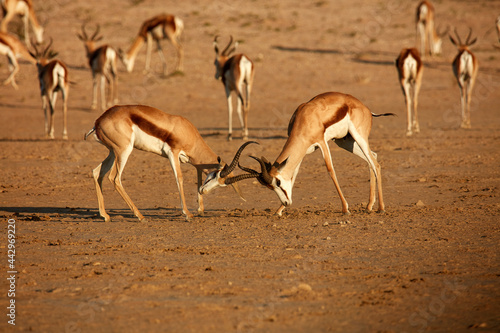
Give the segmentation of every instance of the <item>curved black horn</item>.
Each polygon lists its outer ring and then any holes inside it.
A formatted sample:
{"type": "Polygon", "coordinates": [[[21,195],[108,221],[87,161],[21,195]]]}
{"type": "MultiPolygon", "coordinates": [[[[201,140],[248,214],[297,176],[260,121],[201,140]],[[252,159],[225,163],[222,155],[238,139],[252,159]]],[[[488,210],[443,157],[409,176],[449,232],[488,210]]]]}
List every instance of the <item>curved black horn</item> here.
{"type": "Polygon", "coordinates": [[[464,45],[463,44],[459,35],[455,26],[454,31],[456,36],[458,40],[458,44],[460,45],[464,45]]]}
{"type": "Polygon", "coordinates": [[[228,178],[225,179],[224,183],[227,185],[246,179],[253,178],[257,178],[261,175],[258,173],[249,173],[247,174],[243,174],[228,178]]]}
{"type": "Polygon", "coordinates": [[[228,44],[222,52],[221,54],[225,56],[229,55],[227,53],[227,52],[231,46],[232,42],[233,42],[233,38],[231,34],[230,36],[230,40],[228,44]]]}
{"type": "Polygon", "coordinates": [[[469,27],[469,32],[466,39],[465,44],[465,45],[469,45],[469,41],[472,34],[472,29],[473,28],[469,27]]]}
{"type": "Polygon", "coordinates": [[[52,45],[53,41],[52,37],[50,37],[50,40],[47,46],[42,53],[42,56],[45,57],[47,56],[47,52],[48,52],[52,45]]]}
{"type": "Polygon", "coordinates": [[[260,179],[266,183],[267,184],[271,184],[273,179],[269,174],[269,170],[267,169],[268,165],[264,160],[266,159],[264,157],[260,158],[258,158],[254,156],[249,156],[252,158],[259,162],[259,163],[261,167],[260,179]]]}
{"type": "Polygon", "coordinates": [[[88,40],[88,36],[85,29],[86,25],[86,23],[82,23],[81,29],[82,31],[82,35],[83,39],[88,40]]]}
{"type": "Polygon", "coordinates": [[[98,24],[97,23],[96,30],[90,39],[92,40],[96,39],[100,31],[100,25],[98,24]]]}
{"type": "Polygon", "coordinates": [[[247,145],[254,143],[258,144],[258,142],[252,141],[248,141],[241,146],[236,153],[230,165],[228,165],[224,166],[224,167],[220,173],[220,177],[223,178],[227,177],[235,168],[238,163],[240,157],[242,152],[247,145]]]}

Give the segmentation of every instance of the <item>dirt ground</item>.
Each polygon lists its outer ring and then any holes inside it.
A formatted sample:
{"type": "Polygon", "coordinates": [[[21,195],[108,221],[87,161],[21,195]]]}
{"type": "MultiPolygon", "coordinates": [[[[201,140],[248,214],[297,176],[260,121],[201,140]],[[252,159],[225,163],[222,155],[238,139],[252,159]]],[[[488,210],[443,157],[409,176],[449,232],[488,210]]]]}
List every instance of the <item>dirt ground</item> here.
{"type": "MultiPolygon", "coordinates": [[[[35,66],[21,60],[17,91],[10,86],[0,87],[0,214],[4,236],[0,244],[4,272],[0,281],[2,318],[0,331],[79,332],[500,332],[499,212],[500,166],[499,142],[500,54],[494,23],[500,11],[500,1],[435,1],[438,27],[458,27],[463,37],[470,25],[479,42],[472,47],[481,65],[472,102],[472,130],[460,129],[459,90],[450,66],[456,50],[447,37],[443,38],[443,56],[426,59],[419,106],[421,133],[410,138],[405,136],[405,108],[394,62],[401,48],[415,45],[414,13],[418,1],[371,1],[363,0],[312,1],[100,1],[47,0],[34,2],[40,18],[46,25],[45,38],[52,37],[60,58],[68,65],[72,82],[69,99],[69,141],[62,141],[61,98],[56,110],[56,140],[44,139],[43,116],[35,66]],[[122,177],[125,189],[148,221],[140,224],[109,182],[105,181],[105,203],[113,222],[104,223],[99,214],[91,172],[106,156],[108,150],[93,140],[82,141],[101,111],[91,111],[91,78],[82,44],[76,36],[82,22],[100,23],[105,42],[126,50],[145,19],[162,12],[174,13],[184,20],[185,71],[163,77],[158,56],[153,53],[153,73],[144,76],[145,47],[140,53],[132,74],[119,63],[119,96],[121,104],[146,104],[191,120],[215,152],[228,161],[243,141],[235,120],[235,140],[227,143],[227,114],[223,85],[214,79],[212,38],[218,33],[225,42],[230,34],[240,41],[239,50],[254,60],[256,71],[249,122],[251,139],[261,144],[249,146],[241,161],[256,168],[248,153],[274,160],[285,142],[288,120],[297,106],[322,92],[337,91],[354,95],[376,113],[393,112],[399,116],[374,119],[370,142],[382,166],[386,213],[367,213],[364,208],[368,199],[369,175],[366,163],[331,144],[336,173],[351,208],[351,216],[342,216],[340,201],[318,151],[304,158],[294,190],[293,204],[280,219],[273,214],[280,204],[275,194],[251,180],[240,183],[247,201],[243,201],[228,187],[205,196],[206,214],[187,222],[181,217],[178,191],[168,161],[151,154],[134,151],[122,177]],[[7,221],[16,220],[15,297],[8,297],[7,221]],[[15,327],[7,323],[9,300],[16,300],[15,327]]],[[[191,165],[183,165],[186,197],[190,211],[196,213],[196,172],[191,165]]],[[[172,73],[176,53],[166,41],[163,45],[172,73]]],[[[1,58],[0,77],[8,76],[6,60],[1,58]]],[[[16,30],[20,25],[19,20],[9,26],[16,30]]]]}

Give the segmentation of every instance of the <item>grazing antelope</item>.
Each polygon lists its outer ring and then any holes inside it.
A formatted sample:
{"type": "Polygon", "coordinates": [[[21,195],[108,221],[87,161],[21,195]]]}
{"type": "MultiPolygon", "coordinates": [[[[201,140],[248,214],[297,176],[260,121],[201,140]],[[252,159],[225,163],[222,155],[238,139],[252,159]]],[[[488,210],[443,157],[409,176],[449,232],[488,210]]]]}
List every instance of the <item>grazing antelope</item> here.
{"type": "Polygon", "coordinates": [[[458,83],[460,89],[462,118],[461,128],[471,128],[470,113],[470,105],[472,92],[478,72],[479,65],[476,57],[469,49],[477,40],[477,38],[470,40],[472,33],[472,29],[469,29],[469,33],[464,43],[463,44],[455,28],[456,41],[451,35],[449,36],[451,41],[458,49],[458,53],[454,59],[452,65],[453,71],[458,83]]]}
{"type": "Polygon", "coordinates": [[[418,133],[420,131],[419,127],[417,110],[418,98],[422,80],[423,66],[418,50],[414,48],[405,48],[400,53],[400,54],[396,60],[396,65],[402,90],[405,97],[405,101],[407,109],[407,136],[411,136],[414,132],[418,133]]]}
{"type": "Polygon", "coordinates": [[[147,43],[145,70],[147,73],[150,69],[151,50],[153,39],[156,43],[159,56],[163,64],[163,72],[165,76],[167,72],[167,67],[166,60],[161,47],[161,39],[168,39],[176,49],[177,53],[177,58],[176,71],[183,71],[183,60],[184,54],[182,45],[180,42],[180,38],[184,28],[184,24],[182,20],[176,16],[165,14],[161,14],[145,21],[143,23],[136,38],[126,53],[119,49],[119,55],[123,62],[128,72],[132,72],[137,54],[145,42],[147,43]]]}
{"type": "Polygon", "coordinates": [[[26,45],[30,45],[29,30],[29,23],[31,23],[32,28],[34,32],[37,43],[43,43],[43,35],[44,29],[39,23],[35,14],[33,4],[31,0],[2,0],[1,4],[3,13],[3,19],[0,24],[0,31],[5,32],[7,31],[7,27],[9,22],[13,19],[16,14],[22,17],[24,25],[24,36],[26,45]]]}
{"type": "Polygon", "coordinates": [[[424,0],[418,5],[416,15],[417,44],[420,44],[420,51],[423,58],[428,51],[431,56],[442,54],[442,40],[440,36],[445,35],[447,31],[438,34],[435,29],[434,15],[435,13],[434,6],[428,1],[424,0]]]}
{"type": "MultiPolygon", "coordinates": [[[[243,170],[249,172],[247,178],[254,177],[258,179],[260,183],[275,191],[282,204],[276,213],[280,216],[285,207],[292,204],[292,189],[301,164],[305,156],[320,148],[328,171],[333,181],[342,203],[342,210],[343,214],[349,214],[348,205],[340,189],[333,166],[328,141],[333,140],[340,147],[360,157],[369,164],[370,174],[370,196],[367,210],[371,211],[375,201],[375,191],[378,183],[379,212],[383,212],[385,208],[383,200],[381,170],[376,158],[376,154],[370,150],[368,139],[372,124],[372,117],[394,115],[389,113],[383,114],[374,114],[358,100],[352,96],[335,92],[329,92],[318,95],[308,102],[300,105],[296,110],[291,118],[288,128],[288,138],[280,154],[272,165],[264,157],[258,158],[251,156],[259,162],[261,167],[261,173],[248,168],[239,167],[243,170]]],[[[200,193],[206,193],[217,187],[224,186],[228,183],[232,183],[231,177],[222,183],[214,175],[209,175],[205,183],[200,190],[200,193]]],[[[245,178],[241,177],[235,181],[238,181],[245,178]]]]}
{"type": "MultiPolygon", "coordinates": [[[[108,148],[109,154],[100,165],[92,171],[96,188],[100,215],[106,222],[111,220],[105,210],[102,189],[102,182],[105,175],[111,170],[109,177],[115,188],[140,221],[144,220],[144,218],[125,191],[122,185],[121,179],[123,171],[128,159],[134,148],[159,155],[168,158],[176,180],[180,196],[182,212],[188,220],[193,217],[186,205],[183,188],[183,177],[180,166],[181,163],[190,163],[197,169],[198,179],[198,190],[202,184],[202,172],[206,173],[215,169],[223,180],[227,177],[233,176],[232,171],[235,167],[237,162],[233,161],[229,166],[225,165],[205,142],[193,124],[183,117],[165,113],[155,108],[143,105],[115,106],[107,110],[97,119],[93,128],[85,135],[85,139],[93,133],[101,144],[108,148]]],[[[198,213],[203,214],[204,210],[202,195],[198,192],[198,213]]],[[[233,184],[234,189],[241,196],[238,184],[233,184]]],[[[246,144],[245,143],[236,155],[238,159],[246,144]]]]}
{"type": "Polygon", "coordinates": [[[82,25],[82,33],[76,35],[80,40],[84,42],[86,53],[92,73],[93,83],[93,91],[91,109],[96,109],[97,103],[97,91],[98,77],[100,77],[101,99],[101,110],[106,109],[105,86],[106,81],[108,84],[108,106],[110,106],[117,103],[117,81],[116,52],[110,45],[103,45],[97,48],[96,48],[95,43],[101,40],[103,36],[99,36],[100,27],[98,24],[95,31],[89,38],[85,30],[85,25],[82,25]]]}
{"type": "Polygon", "coordinates": [[[248,139],[248,114],[250,107],[250,95],[252,87],[254,75],[254,66],[251,60],[245,54],[240,54],[230,55],[237,49],[238,43],[232,45],[233,39],[230,35],[230,41],[222,52],[219,52],[217,40],[218,36],[214,37],[214,47],[216,55],[214,64],[216,68],[215,76],[216,80],[221,79],[225,89],[227,101],[229,118],[228,141],[232,140],[232,113],[233,109],[231,93],[234,91],[237,97],[237,112],[242,128],[244,141],[248,139]],[[245,97],[243,97],[243,85],[245,85],[245,97]]]}
{"type": "Polygon", "coordinates": [[[42,106],[45,116],[45,130],[47,137],[54,139],[54,114],[57,97],[57,92],[61,91],[63,102],[63,139],[68,140],[67,131],[67,103],[69,88],[68,70],[66,65],[59,60],[51,60],[58,54],[50,50],[53,41],[51,39],[48,45],[43,51],[39,51],[33,43],[34,52],[29,53],[36,59],[36,63],[42,99],[42,106]],[[49,107],[50,115],[47,114],[47,103],[49,107]]]}
{"type": "Polygon", "coordinates": [[[23,58],[27,59],[30,63],[36,64],[36,59],[34,59],[22,42],[18,38],[13,35],[9,33],[0,32],[0,54],[6,55],[9,63],[9,69],[11,73],[8,78],[2,84],[6,85],[10,83],[16,89],[18,89],[15,79],[15,75],[19,72],[19,66],[17,60],[19,58],[23,58]]]}

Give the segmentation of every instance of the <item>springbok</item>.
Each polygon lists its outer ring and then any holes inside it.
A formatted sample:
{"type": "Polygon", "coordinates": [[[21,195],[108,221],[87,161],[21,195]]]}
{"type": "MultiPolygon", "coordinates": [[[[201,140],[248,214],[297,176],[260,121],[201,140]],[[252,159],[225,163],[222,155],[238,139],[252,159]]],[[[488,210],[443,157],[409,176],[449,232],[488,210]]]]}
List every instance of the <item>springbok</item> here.
{"type": "Polygon", "coordinates": [[[418,97],[422,81],[423,67],[423,63],[421,60],[418,50],[415,48],[405,48],[400,53],[400,54],[396,60],[396,65],[398,72],[400,84],[404,95],[407,109],[407,129],[406,136],[412,136],[413,132],[417,133],[420,131],[419,126],[417,110],[418,102],[418,97]]]}
{"type": "Polygon", "coordinates": [[[428,0],[424,0],[417,6],[416,17],[417,42],[420,46],[420,52],[423,59],[427,51],[432,56],[442,54],[442,36],[446,35],[447,31],[441,32],[436,32],[434,18],[435,12],[434,7],[428,0]]]}
{"type": "MultiPolygon", "coordinates": [[[[202,184],[202,174],[215,170],[221,179],[233,176],[232,172],[243,149],[248,143],[244,144],[238,151],[234,160],[230,165],[225,165],[206,143],[192,123],[182,116],[168,114],[155,108],[143,105],[126,105],[122,106],[115,106],[107,110],[96,120],[93,128],[85,135],[85,139],[94,132],[96,139],[109,150],[108,156],[92,171],[96,188],[100,215],[106,222],[111,220],[105,210],[102,189],[102,182],[105,175],[111,170],[109,177],[115,188],[139,220],[143,222],[144,218],[123,188],[121,179],[123,171],[128,159],[134,148],[168,158],[176,180],[180,197],[182,212],[187,219],[194,217],[189,211],[186,204],[183,187],[183,177],[180,166],[181,163],[190,163],[197,169],[198,179],[198,190],[202,184]]],[[[198,191],[198,213],[203,215],[204,209],[202,193],[198,191]]],[[[233,186],[236,192],[242,197],[238,186],[235,182],[233,186]]]]}
{"type": "Polygon", "coordinates": [[[53,40],[51,39],[47,47],[40,52],[34,44],[32,46],[35,52],[29,52],[36,59],[36,63],[42,99],[42,106],[45,116],[45,130],[47,137],[54,139],[54,114],[57,97],[57,92],[61,91],[63,102],[63,139],[68,140],[67,129],[67,102],[69,90],[68,70],[66,65],[60,60],[52,59],[57,56],[57,53],[50,50],[53,40]],[[47,103],[49,107],[50,115],[47,112],[47,103]]]}
{"type": "Polygon", "coordinates": [[[252,61],[244,54],[239,54],[231,55],[236,49],[239,43],[232,45],[233,39],[232,35],[229,42],[222,52],[219,52],[219,48],[217,43],[218,35],[214,39],[214,47],[216,55],[214,64],[216,68],[215,78],[218,80],[220,78],[224,84],[227,102],[229,122],[228,129],[228,141],[232,140],[232,110],[233,112],[232,94],[233,90],[237,97],[237,112],[242,129],[244,141],[248,139],[248,114],[250,107],[250,97],[254,76],[254,66],[252,61]],[[245,97],[243,97],[243,86],[245,86],[245,97]]]}
{"type": "MultiPolygon", "coordinates": [[[[393,115],[392,113],[378,114],[373,113],[357,99],[350,95],[334,92],[328,92],[319,95],[298,107],[292,116],[288,128],[288,139],[273,165],[264,158],[251,157],[259,162],[261,169],[260,173],[249,168],[239,167],[243,170],[248,172],[247,178],[256,177],[259,182],[275,192],[281,201],[281,205],[275,214],[281,216],[284,208],[292,204],[292,189],[301,164],[305,156],[320,148],[328,171],[333,181],[342,203],[342,210],[343,214],[349,214],[348,205],[339,186],[333,166],[331,155],[328,145],[328,141],[333,140],[340,147],[360,157],[368,163],[370,171],[370,195],[367,210],[371,212],[376,198],[376,188],[378,184],[379,211],[383,212],[385,208],[382,191],[382,185],[381,168],[377,161],[376,154],[370,150],[368,139],[372,124],[372,118],[376,117],[393,115]]],[[[215,172],[208,175],[205,184],[200,188],[200,193],[207,193],[215,188],[225,186],[233,183],[231,177],[221,182],[215,172]]],[[[236,181],[246,179],[243,177],[239,177],[236,181]]]]}
{"type": "Polygon", "coordinates": [[[105,83],[108,82],[108,100],[107,107],[117,103],[117,76],[116,59],[117,53],[110,45],[103,45],[97,48],[96,49],[95,43],[101,40],[103,36],[99,36],[100,28],[98,24],[95,31],[90,37],[86,34],[85,25],[82,25],[82,30],[81,34],[77,34],[77,37],[84,42],[87,57],[92,74],[93,82],[93,89],[91,109],[96,109],[97,105],[98,77],[100,77],[101,103],[101,110],[106,109],[106,102],[105,83]]]}
{"type": "Polygon", "coordinates": [[[168,39],[176,49],[177,53],[177,58],[176,71],[183,71],[183,61],[184,53],[182,44],[180,42],[180,38],[184,28],[183,20],[173,15],[161,14],[145,21],[143,23],[136,38],[126,53],[119,49],[119,55],[128,72],[132,72],[137,54],[145,42],[147,42],[146,58],[145,67],[145,72],[149,72],[150,68],[150,62],[152,45],[153,39],[157,45],[158,54],[163,64],[163,74],[167,75],[167,63],[161,47],[161,40],[168,39]]]}
{"type": "Polygon", "coordinates": [[[0,24],[0,31],[7,32],[7,27],[9,22],[13,19],[16,14],[22,17],[24,25],[24,36],[26,45],[30,45],[29,28],[29,23],[31,23],[32,28],[34,32],[37,43],[43,43],[43,34],[44,30],[38,21],[35,13],[33,5],[32,0],[2,0],[1,6],[3,13],[3,18],[0,24]]]}
{"type": "Polygon", "coordinates": [[[456,41],[450,34],[450,40],[458,48],[458,53],[454,59],[452,65],[453,71],[460,89],[461,99],[461,107],[462,119],[461,128],[471,128],[470,111],[470,107],[472,92],[478,72],[479,66],[476,56],[470,51],[469,47],[473,45],[477,40],[477,38],[470,40],[472,33],[472,29],[470,29],[464,44],[463,44],[455,28],[456,41]]]}
{"type": "Polygon", "coordinates": [[[25,46],[18,38],[13,35],[9,33],[0,32],[0,55],[6,55],[9,63],[9,69],[11,73],[8,78],[2,84],[6,85],[10,83],[17,91],[18,87],[15,80],[15,76],[19,70],[19,65],[17,61],[18,58],[24,58],[33,64],[36,64],[36,59],[32,57],[28,50],[25,46]]]}

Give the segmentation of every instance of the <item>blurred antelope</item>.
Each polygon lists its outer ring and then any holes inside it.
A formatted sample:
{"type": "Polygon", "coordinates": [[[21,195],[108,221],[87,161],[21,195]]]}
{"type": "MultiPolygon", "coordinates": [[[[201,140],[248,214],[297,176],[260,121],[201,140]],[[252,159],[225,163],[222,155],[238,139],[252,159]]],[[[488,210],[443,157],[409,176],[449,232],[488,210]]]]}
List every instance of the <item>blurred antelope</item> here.
{"type": "Polygon", "coordinates": [[[422,81],[423,65],[418,50],[414,48],[405,48],[400,53],[400,54],[396,60],[396,65],[398,72],[400,84],[404,95],[407,109],[407,129],[406,136],[412,136],[413,132],[417,133],[420,131],[419,126],[417,110],[418,102],[418,97],[422,81]]]}
{"type": "MultiPolygon", "coordinates": [[[[125,191],[121,181],[122,173],[129,157],[134,148],[159,155],[168,158],[176,180],[180,196],[182,212],[188,220],[194,216],[187,209],[183,188],[183,178],[180,163],[191,163],[197,170],[199,190],[202,184],[202,173],[214,170],[219,175],[222,182],[228,177],[233,177],[232,171],[238,163],[234,161],[228,166],[222,163],[220,159],[205,142],[193,124],[183,117],[175,115],[170,115],[152,107],[141,105],[133,106],[115,106],[107,110],[97,119],[93,128],[85,135],[85,139],[93,133],[101,144],[108,148],[109,153],[105,160],[94,169],[93,173],[98,199],[100,216],[107,222],[111,219],[105,210],[102,189],[102,182],[105,175],[111,170],[109,177],[115,188],[140,221],[144,220],[144,218],[125,191]]],[[[198,212],[203,215],[204,209],[202,196],[198,190],[198,212]]],[[[233,186],[237,193],[242,196],[236,182],[233,186]]],[[[246,143],[236,155],[238,159],[246,143]]]]}
{"type": "Polygon", "coordinates": [[[54,139],[54,113],[57,96],[57,92],[61,91],[63,102],[63,139],[67,140],[67,101],[69,90],[68,70],[65,64],[59,60],[50,60],[58,54],[50,50],[53,41],[52,38],[47,46],[43,51],[39,51],[35,45],[32,46],[35,52],[29,52],[36,60],[42,100],[42,105],[45,116],[45,130],[47,137],[54,139]],[[49,107],[50,115],[47,114],[47,103],[49,107]]]}
{"type": "Polygon", "coordinates": [[[237,112],[242,128],[244,141],[248,139],[248,114],[250,107],[250,95],[252,87],[254,75],[254,66],[252,61],[244,54],[236,54],[231,56],[238,46],[237,42],[232,46],[233,39],[232,35],[229,42],[222,52],[219,52],[218,44],[217,40],[218,36],[214,37],[214,47],[216,55],[214,64],[216,68],[215,77],[218,81],[219,77],[224,85],[227,100],[229,120],[228,141],[232,140],[232,115],[233,109],[231,93],[234,91],[237,97],[237,112]],[[243,97],[243,90],[245,84],[245,97],[243,97]]]}
{"type": "Polygon", "coordinates": [[[19,65],[17,61],[18,58],[24,58],[30,62],[36,65],[36,60],[29,52],[25,46],[18,38],[13,35],[9,33],[0,32],[0,55],[6,55],[9,63],[9,69],[11,73],[8,78],[2,84],[6,85],[10,83],[17,91],[18,87],[15,80],[15,75],[19,72],[19,65]]]}
{"type": "MultiPolygon", "coordinates": [[[[370,150],[368,139],[372,124],[372,117],[394,115],[389,113],[383,114],[374,114],[358,100],[352,96],[335,92],[329,92],[318,95],[308,102],[300,105],[291,117],[288,129],[288,139],[273,165],[264,158],[251,157],[257,160],[261,167],[261,172],[240,166],[241,169],[248,172],[247,178],[255,177],[263,185],[274,191],[282,203],[276,214],[281,215],[283,210],[292,203],[292,189],[301,164],[305,156],[319,148],[322,152],[326,167],[333,181],[342,203],[342,210],[343,214],[349,214],[348,205],[342,193],[336,177],[328,144],[333,139],[338,146],[360,157],[368,163],[370,172],[370,196],[367,211],[372,210],[376,197],[375,191],[378,184],[379,211],[383,212],[385,208],[383,200],[382,187],[381,168],[377,161],[375,153],[370,150]]],[[[230,178],[221,183],[216,176],[208,174],[206,183],[200,188],[200,193],[206,193],[217,187],[221,187],[233,182],[230,178]]],[[[236,181],[244,179],[243,174],[236,181]]]]}
{"type": "Polygon", "coordinates": [[[500,16],[498,16],[496,20],[496,29],[499,42],[500,42],[500,16]]]}
{"type": "Polygon", "coordinates": [[[166,60],[161,47],[161,40],[168,39],[176,49],[177,53],[177,58],[176,71],[183,71],[183,60],[184,54],[182,45],[179,41],[184,28],[184,24],[182,20],[176,16],[165,14],[161,14],[145,21],[143,23],[136,38],[126,53],[119,49],[119,55],[125,66],[128,72],[132,72],[137,55],[145,41],[147,44],[145,70],[147,73],[150,69],[151,50],[153,39],[157,45],[158,54],[163,64],[163,72],[166,76],[167,70],[166,60]]]}
{"type": "Polygon", "coordinates": [[[416,15],[417,40],[417,44],[420,44],[420,51],[423,58],[428,51],[431,56],[440,55],[442,51],[442,41],[441,36],[446,35],[447,31],[440,33],[436,32],[435,27],[434,15],[435,13],[434,6],[428,1],[424,0],[418,5],[416,15]]]}
{"type": "Polygon", "coordinates": [[[43,43],[43,35],[44,29],[39,23],[35,14],[33,5],[32,0],[2,0],[1,4],[3,13],[3,19],[0,24],[0,31],[7,32],[7,27],[9,22],[13,19],[16,14],[22,17],[24,25],[24,36],[26,45],[30,45],[29,30],[29,23],[31,23],[32,28],[34,32],[37,43],[43,43]]]}
{"type": "Polygon", "coordinates": [[[98,24],[95,31],[89,38],[85,30],[85,25],[82,25],[82,33],[76,35],[80,40],[84,42],[86,53],[92,73],[93,83],[93,89],[91,109],[96,109],[97,103],[97,93],[98,77],[100,77],[101,99],[101,110],[106,109],[106,102],[105,83],[108,82],[108,106],[110,106],[117,103],[117,81],[116,52],[110,45],[103,45],[97,48],[96,49],[95,43],[101,40],[103,36],[99,36],[100,28],[98,24]]]}
{"type": "Polygon", "coordinates": [[[450,40],[458,49],[458,53],[454,59],[452,65],[453,71],[458,83],[460,89],[461,99],[462,119],[461,128],[471,128],[470,113],[470,105],[473,89],[478,72],[479,66],[477,58],[469,49],[477,40],[477,38],[470,40],[472,33],[472,29],[470,29],[464,44],[463,44],[455,28],[456,41],[450,34],[450,40]]]}

